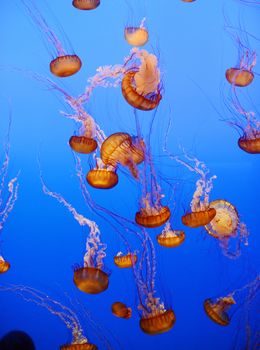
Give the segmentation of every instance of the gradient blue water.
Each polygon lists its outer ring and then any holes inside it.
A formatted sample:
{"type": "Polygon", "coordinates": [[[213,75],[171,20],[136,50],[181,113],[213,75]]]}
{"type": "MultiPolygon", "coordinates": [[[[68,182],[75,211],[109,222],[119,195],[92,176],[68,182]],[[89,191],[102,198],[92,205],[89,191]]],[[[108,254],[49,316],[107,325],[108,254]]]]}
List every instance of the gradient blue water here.
{"type": "MultiPolygon", "coordinates": [[[[212,174],[218,175],[210,198],[225,198],[235,205],[250,232],[249,246],[243,249],[241,257],[234,261],[223,256],[217,243],[200,230],[186,229],[187,238],[183,246],[173,250],[165,250],[156,246],[157,258],[157,291],[176,312],[177,321],[173,329],[168,333],[153,337],[146,335],[139,330],[136,291],[131,272],[118,270],[113,265],[113,255],[123,248],[116,234],[106,223],[86,209],[75,174],[74,159],[67,142],[75,128],[74,124],[58,115],[64,107],[55,93],[48,91],[37,82],[5,68],[1,68],[1,123],[0,136],[3,141],[8,121],[8,97],[12,102],[13,123],[11,133],[11,145],[10,178],[21,168],[19,198],[3,232],[3,252],[12,265],[11,271],[1,277],[1,282],[23,284],[33,286],[66,303],[65,292],[78,298],[91,313],[93,321],[101,327],[96,337],[91,322],[87,323],[86,335],[102,349],[106,346],[100,341],[101,333],[105,333],[115,349],[206,349],[245,349],[244,339],[237,338],[237,329],[244,331],[243,313],[237,311],[229,327],[223,328],[210,321],[204,313],[202,303],[205,298],[221,295],[243,285],[252,279],[259,270],[260,227],[259,190],[260,157],[246,154],[237,147],[237,133],[219,118],[211,103],[225,117],[220,91],[225,87],[224,70],[237,62],[237,47],[224,29],[224,14],[234,26],[238,26],[239,18],[248,32],[260,37],[259,19],[260,9],[240,5],[238,1],[212,0],[208,2],[201,0],[189,4],[181,1],[149,0],[146,5],[150,41],[146,48],[159,55],[165,90],[156,118],[152,141],[156,167],[166,178],[177,179],[180,184],[174,199],[177,205],[173,219],[176,227],[182,227],[180,217],[188,206],[196,178],[169,160],[163,166],[162,148],[171,109],[173,123],[168,146],[172,152],[177,152],[179,143],[206,163],[212,174]],[[42,166],[45,180],[51,189],[60,193],[80,211],[100,225],[104,241],[108,245],[106,265],[112,271],[109,289],[102,294],[94,296],[84,295],[75,288],[72,282],[72,264],[82,262],[87,231],[81,228],[64,207],[42,193],[36,159],[40,145],[42,166]],[[117,300],[125,301],[134,309],[133,317],[127,321],[115,318],[110,311],[111,303],[117,300]]],[[[72,7],[70,1],[55,1],[50,4],[53,13],[44,13],[51,21],[54,14],[73,44],[74,51],[83,59],[82,72],[65,80],[66,89],[73,95],[81,93],[89,76],[93,76],[98,65],[121,63],[130,50],[123,37],[123,28],[129,17],[129,7],[125,1],[103,1],[97,10],[88,12],[78,11],[72,7]]],[[[25,15],[19,2],[2,0],[0,5],[1,65],[28,69],[49,76],[48,67],[50,57],[38,32],[25,15]]],[[[0,293],[0,337],[9,330],[18,329],[28,332],[33,338],[39,350],[55,349],[71,339],[69,333],[62,323],[47,311],[7,293],[0,293]]],[[[99,88],[92,97],[89,109],[107,134],[118,131],[135,132],[133,111],[122,98],[120,89],[106,90],[99,88]]],[[[90,190],[94,199],[124,216],[134,217],[139,193],[134,183],[121,175],[119,186],[109,191],[90,190]]],[[[258,75],[248,91],[255,103],[259,103],[260,80],[258,75]]],[[[140,113],[142,128],[147,128],[151,114],[140,113]]],[[[259,53],[259,41],[251,39],[249,44],[259,53]]],[[[143,17],[145,6],[137,6],[136,16],[143,17]]],[[[39,5],[46,9],[46,2],[38,1],[39,5]]],[[[253,321],[257,320],[257,310],[253,311],[253,321]]],[[[84,160],[84,171],[88,170],[88,162],[84,160]]],[[[151,230],[151,236],[155,237],[158,230],[151,230]]],[[[139,3],[133,0],[133,9],[139,3]]],[[[173,207],[173,200],[168,204],[173,207]]]]}

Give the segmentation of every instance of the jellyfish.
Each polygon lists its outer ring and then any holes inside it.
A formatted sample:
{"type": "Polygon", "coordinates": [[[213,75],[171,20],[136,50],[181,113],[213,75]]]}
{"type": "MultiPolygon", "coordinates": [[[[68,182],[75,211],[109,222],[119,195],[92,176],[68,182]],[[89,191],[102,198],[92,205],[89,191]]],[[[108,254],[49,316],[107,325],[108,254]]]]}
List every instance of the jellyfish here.
{"type": "MultiPolygon", "coordinates": [[[[248,108],[243,106],[237,93],[235,89],[232,89],[231,95],[226,98],[225,104],[232,116],[231,118],[227,119],[227,123],[233,127],[239,132],[240,136],[238,140],[238,144],[239,148],[247,153],[252,154],[260,154],[260,120],[257,112],[253,110],[252,102],[250,100],[250,105],[248,108]]],[[[247,101],[242,101],[245,103],[247,101]]]]}
{"type": "Polygon", "coordinates": [[[124,303],[120,302],[114,302],[112,305],[111,309],[114,316],[121,318],[127,319],[131,318],[132,314],[132,310],[131,308],[126,306],[124,303]]]}
{"type": "Polygon", "coordinates": [[[225,200],[221,199],[210,202],[210,207],[216,209],[216,214],[210,223],[205,226],[206,229],[209,234],[217,239],[218,239],[219,243],[224,255],[230,258],[234,259],[240,256],[241,250],[241,244],[248,245],[248,236],[249,234],[246,225],[240,221],[238,213],[236,208],[232,204],[225,200]],[[235,239],[237,240],[236,245],[234,251],[230,250],[230,242],[235,239]]]}
{"type": "Polygon", "coordinates": [[[92,10],[97,8],[100,4],[100,0],[73,0],[72,5],[76,8],[80,10],[92,10]]]}
{"type": "Polygon", "coordinates": [[[122,252],[118,252],[116,256],[114,258],[114,262],[117,267],[122,268],[126,268],[133,267],[136,263],[138,259],[137,254],[135,253],[127,253],[125,256],[122,252]]]}
{"type": "Polygon", "coordinates": [[[133,107],[141,110],[148,111],[156,108],[159,104],[162,97],[160,91],[160,71],[158,67],[158,62],[157,58],[154,54],[150,54],[145,50],[136,51],[134,58],[140,60],[141,64],[135,68],[133,68],[127,72],[125,74],[122,81],[122,93],[127,102],[133,107]]]}
{"type": "MultiPolygon", "coordinates": [[[[18,197],[18,190],[19,186],[18,181],[18,175],[12,179],[6,184],[8,172],[8,168],[10,159],[9,157],[10,147],[9,140],[11,123],[11,119],[9,119],[9,124],[7,136],[7,141],[4,148],[5,157],[1,168],[0,169],[0,236],[3,230],[4,225],[14,207],[16,201],[18,197]]],[[[9,262],[5,260],[3,256],[0,253],[0,274],[7,272],[11,266],[9,262]]]]}
{"type": "Polygon", "coordinates": [[[144,145],[142,141],[138,142],[138,139],[133,138],[127,133],[119,132],[121,133],[115,133],[111,135],[103,142],[101,146],[100,153],[102,161],[105,165],[109,165],[115,167],[119,163],[124,166],[128,167],[133,177],[138,178],[138,174],[137,165],[141,163],[144,159],[144,145]]]}
{"type": "Polygon", "coordinates": [[[51,298],[46,294],[34,288],[28,286],[18,285],[12,285],[8,286],[0,285],[0,291],[11,292],[16,294],[26,301],[31,302],[35,304],[48,310],[52,314],[56,316],[65,324],[66,328],[70,331],[72,336],[72,340],[70,344],[61,345],[60,350],[96,350],[98,349],[96,345],[90,343],[84,334],[83,329],[81,325],[78,317],[76,313],[68,307],[64,305],[59,301],[51,298]]]}
{"type": "Polygon", "coordinates": [[[228,30],[230,35],[237,45],[238,47],[238,60],[236,65],[232,67],[227,69],[225,73],[226,79],[233,87],[245,87],[252,83],[254,76],[253,69],[256,64],[257,58],[256,52],[249,47],[249,45],[246,31],[242,28],[239,28],[241,35],[238,34],[235,30],[230,24],[226,24],[226,29],[228,30]]]}
{"type": "Polygon", "coordinates": [[[196,1],[194,0],[182,0],[183,2],[187,2],[187,3],[196,1]]]}
{"type": "Polygon", "coordinates": [[[125,39],[127,42],[129,44],[133,46],[143,46],[148,42],[149,36],[148,30],[146,29],[144,24],[146,19],[147,18],[143,18],[141,22],[139,27],[127,26],[125,27],[124,34],[125,39]]]}
{"type": "Polygon", "coordinates": [[[105,165],[100,158],[96,157],[96,167],[90,170],[89,171],[86,176],[86,179],[89,185],[95,188],[100,189],[109,189],[115,187],[118,183],[118,176],[116,172],[116,168],[114,166],[110,165],[105,165]]]}
{"type": "MultiPolygon", "coordinates": [[[[223,297],[219,297],[215,299],[213,298],[206,299],[204,302],[204,309],[208,317],[214,322],[219,325],[223,326],[227,326],[230,324],[232,316],[231,313],[232,308],[237,304],[240,304],[240,306],[248,302],[247,298],[250,297],[250,303],[260,288],[260,276],[257,276],[254,280],[242,287],[235,290],[227,295],[223,297]]],[[[239,307],[239,305],[236,306],[239,307]]]]}
{"type": "Polygon", "coordinates": [[[190,205],[192,211],[182,216],[182,223],[187,226],[194,228],[207,225],[216,215],[216,210],[209,205],[209,194],[213,187],[213,181],[217,177],[214,175],[210,177],[208,176],[209,172],[205,164],[194,157],[192,157],[185,153],[184,150],[184,155],[187,161],[181,160],[178,156],[173,157],[176,161],[188,168],[190,171],[194,172],[200,176],[196,183],[196,189],[193,195],[193,198],[190,205]],[[194,163],[194,165],[191,164],[194,163]]]}
{"type": "Polygon", "coordinates": [[[156,239],[159,245],[160,245],[167,248],[177,247],[183,243],[185,239],[185,235],[184,231],[180,230],[173,230],[171,227],[171,226],[170,222],[167,222],[162,232],[158,235],[157,235],[156,239]]]}
{"type": "Polygon", "coordinates": [[[40,12],[33,0],[22,0],[22,4],[23,4],[27,12],[38,28],[46,38],[47,43],[51,44],[55,52],[55,58],[52,59],[50,63],[50,70],[52,74],[58,77],[67,77],[75,74],[81,69],[82,63],[79,57],[75,54],[68,54],[57,36],[53,30],[49,26],[42,14],[40,12]]]}
{"type": "Polygon", "coordinates": [[[75,266],[73,282],[79,290],[88,294],[97,294],[107,290],[109,283],[109,274],[104,271],[104,263],[103,261],[106,255],[106,245],[101,240],[101,234],[98,225],[77,212],[75,208],[63,198],[60,194],[50,191],[45,184],[41,175],[42,188],[44,193],[54,198],[59,202],[64,205],[73,216],[80,226],[85,226],[89,227],[90,231],[86,241],[86,251],[84,257],[84,266],[75,266]]]}

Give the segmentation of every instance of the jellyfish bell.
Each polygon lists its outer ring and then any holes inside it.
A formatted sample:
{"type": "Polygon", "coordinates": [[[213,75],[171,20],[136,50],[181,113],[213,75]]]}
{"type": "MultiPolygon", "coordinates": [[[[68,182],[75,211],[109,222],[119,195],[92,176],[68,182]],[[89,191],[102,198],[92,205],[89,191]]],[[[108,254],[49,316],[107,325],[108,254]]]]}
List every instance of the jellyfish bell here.
{"type": "Polygon", "coordinates": [[[115,187],[118,183],[118,176],[115,170],[101,169],[93,169],[88,172],[88,173],[86,177],[88,183],[93,187],[99,189],[109,189],[115,187]]]}
{"type": "Polygon", "coordinates": [[[225,74],[226,78],[229,83],[238,87],[245,87],[252,83],[253,79],[254,79],[254,75],[252,71],[245,69],[234,68],[231,68],[227,69],[225,74]]]}
{"type": "Polygon", "coordinates": [[[168,309],[161,313],[159,313],[155,315],[151,314],[145,317],[142,317],[139,324],[142,331],[147,334],[152,335],[160,334],[169,331],[173,326],[176,320],[176,319],[175,315],[172,309],[168,309]]]}
{"type": "Polygon", "coordinates": [[[142,27],[125,27],[124,34],[125,39],[129,45],[136,46],[143,46],[148,42],[149,36],[148,31],[146,28],[142,27]]]}
{"type": "Polygon", "coordinates": [[[0,257],[0,274],[2,274],[6,272],[10,269],[11,266],[9,262],[5,260],[4,259],[1,255],[0,257]]]}
{"type": "Polygon", "coordinates": [[[231,320],[229,314],[228,316],[228,311],[231,306],[236,303],[233,297],[231,296],[228,296],[217,299],[218,300],[214,301],[211,299],[206,299],[204,302],[204,309],[209,318],[216,323],[222,326],[228,326],[231,320]]]}
{"type": "Polygon", "coordinates": [[[89,154],[93,152],[97,149],[98,145],[96,140],[95,139],[84,136],[74,136],[76,135],[70,137],[69,144],[70,146],[75,152],[85,154],[89,154]]]}
{"type": "Polygon", "coordinates": [[[66,344],[61,346],[60,349],[61,350],[98,350],[98,347],[96,345],[86,342],[87,343],[77,344],[66,344]]]}
{"type": "Polygon", "coordinates": [[[164,247],[169,248],[176,247],[180,245],[184,242],[185,238],[185,234],[184,231],[180,230],[173,230],[170,225],[170,223],[167,223],[161,234],[157,235],[156,239],[157,239],[158,244],[164,247]]]}
{"type": "Polygon", "coordinates": [[[120,251],[114,258],[114,262],[117,267],[122,268],[128,268],[133,267],[136,263],[138,259],[137,255],[134,253],[129,253],[125,255],[123,255],[120,251]]]}
{"type": "Polygon", "coordinates": [[[151,208],[151,210],[147,210],[147,208],[142,208],[136,213],[135,218],[136,223],[144,227],[151,228],[153,228],[161,226],[169,220],[171,214],[170,210],[168,206],[162,206],[159,208],[151,208]]]}
{"type": "Polygon", "coordinates": [[[80,59],[77,55],[62,55],[64,56],[59,56],[54,59],[50,62],[50,70],[52,74],[58,77],[66,77],[71,76],[75,74],[81,69],[82,63],[80,59]]]}
{"type": "Polygon", "coordinates": [[[182,223],[186,226],[193,228],[204,226],[210,223],[213,218],[214,218],[216,214],[216,211],[213,207],[207,208],[209,209],[194,212],[190,212],[182,216],[182,223]]]}
{"type": "Polygon", "coordinates": [[[211,208],[214,208],[216,212],[215,216],[210,223],[208,223],[205,227],[208,233],[212,236],[219,239],[227,238],[236,236],[239,223],[239,217],[238,213],[236,209],[232,204],[225,200],[216,200],[210,203],[211,208]]]}
{"type": "Polygon", "coordinates": [[[129,319],[132,315],[132,310],[131,308],[126,306],[124,303],[120,302],[114,302],[111,307],[112,313],[115,316],[120,318],[129,319]]]}
{"type": "Polygon", "coordinates": [[[260,152],[260,132],[256,133],[252,138],[250,137],[249,137],[245,134],[239,138],[238,142],[238,146],[244,151],[251,154],[259,154],[260,152]]]}
{"type": "Polygon", "coordinates": [[[97,8],[100,4],[100,0],[73,0],[72,5],[76,8],[82,10],[92,10],[97,8]]]}
{"type": "Polygon", "coordinates": [[[74,283],[79,290],[88,294],[96,294],[100,293],[104,291],[108,288],[109,282],[109,275],[99,268],[91,267],[79,267],[74,270],[74,280],[73,278],[74,283]]]}

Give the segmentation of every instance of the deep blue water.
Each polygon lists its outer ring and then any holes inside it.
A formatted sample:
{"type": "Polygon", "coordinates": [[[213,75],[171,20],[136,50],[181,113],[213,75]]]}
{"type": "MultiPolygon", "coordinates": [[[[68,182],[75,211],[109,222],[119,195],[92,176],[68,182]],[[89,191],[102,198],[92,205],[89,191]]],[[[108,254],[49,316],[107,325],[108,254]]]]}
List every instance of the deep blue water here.
{"type": "MultiPolygon", "coordinates": [[[[197,1],[189,4],[179,0],[142,0],[114,1],[102,0],[98,9],[89,12],[76,10],[69,1],[53,1],[48,5],[43,1],[37,1],[38,7],[59,36],[62,31],[61,40],[68,36],[76,53],[82,58],[83,66],[79,74],[62,80],[51,76],[48,69],[51,47],[44,45],[43,37],[26,13],[18,0],[13,1],[1,0],[1,39],[1,111],[0,136],[2,145],[6,134],[10,109],[12,113],[10,164],[8,178],[14,177],[19,170],[19,197],[1,235],[1,251],[11,263],[11,270],[0,276],[1,284],[20,284],[34,287],[67,305],[70,297],[79,314],[86,314],[80,302],[92,316],[84,323],[87,337],[101,349],[107,348],[101,336],[107,337],[113,349],[168,349],[185,350],[246,349],[245,327],[248,323],[245,315],[249,310],[252,335],[259,331],[259,294],[250,306],[244,307],[243,296],[229,326],[222,327],[212,322],[204,313],[203,302],[206,298],[222,296],[251,282],[259,273],[260,260],[259,256],[260,196],[259,176],[260,170],[259,155],[250,155],[240,150],[237,145],[238,133],[221,119],[230,119],[230,112],[225,108],[224,99],[231,89],[225,79],[225,70],[237,63],[238,46],[228,33],[227,25],[233,26],[243,38],[247,37],[250,48],[258,53],[260,48],[259,6],[246,6],[237,1],[225,0],[197,1]],[[68,145],[68,139],[76,129],[75,123],[62,117],[58,112],[68,110],[60,95],[15,69],[30,70],[48,77],[60,84],[74,97],[82,93],[89,77],[94,76],[97,66],[121,63],[131,48],[123,38],[124,26],[134,20],[138,23],[146,15],[150,38],[145,48],[158,56],[163,78],[163,98],[157,111],[151,137],[151,147],[156,171],[165,197],[162,201],[173,210],[171,221],[174,227],[186,230],[186,241],[176,249],[164,249],[157,245],[155,238],[161,228],[148,231],[154,242],[156,251],[156,289],[162,300],[176,312],[176,323],[171,331],[157,336],[146,335],[139,328],[138,300],[135,282],[131,270],[118,270],[113,263],[113,256],[124,247],[118,235],[108,222],[89,210],[85,204],[80,191],[73,154],[68,145]],[[200,229],[185,228],[181,223],[181,217],[188,208],[198,178],[162,153],[170,117],[173,124],[168,136],[168,149],[175,154],[180,154],[179,145],[204,162],[213,174],[218,175],[209,199],[225,198],[236,206],[242,221],[246,223],[249,231],[249,246],[242,246],[240,258],[233,260],[224,256],[217,241],[200,229]],[[81,228],[68,211],[54,199],[45,195],[42,191],[37,160],[39,153],[44,178],[50,189],[63,195],[80,213],[97,222],[102,233],[102,239],[107,245],[106,268],[111,271],[109,290],[97,295],[87,295],[77,290],[72,282],[73,274],[72,266],[76,263],[82,264],[88,228],[81,228]],[[110,309],[113,302],[120,300],[133,308],[133,317],[127,321],[113,316],[110,309]]],[[[0,292],[0,336],[13,329],[24,330],[33,337],[37,350],[58,349],[60,345],[71,341],[71,335],[62,322],[47,311],[9,292],[0,292]]],[[[120,131],[136,134],[133,109],[124,101],[120,87],[108,89],[98,88],[93,94],[86,108],[94,117],[107,135],[120,131]]],[[[93,200],[123,217],[133,219],[138,207],[140,188],[128,172],[119,171],[120,181],[114,189],[104,191],[88,188],[93,200]]],[[[256,74],[253,83],[243,90],[255,112],[259,107],[260,76],[256,74]]],[[[154,112],[138,112],[141,128],[147,135],[154,112]]],[[[124,233],[131,245],[140,252],[135,236],[124,233]]],[[[81,156],[84,172],[88,172],[90,156],[81,156]]],[[[255,341],[247,349],[254,348],[255,341]]],[[[257,63],[254,72],[259,72],[257,63]]]]}

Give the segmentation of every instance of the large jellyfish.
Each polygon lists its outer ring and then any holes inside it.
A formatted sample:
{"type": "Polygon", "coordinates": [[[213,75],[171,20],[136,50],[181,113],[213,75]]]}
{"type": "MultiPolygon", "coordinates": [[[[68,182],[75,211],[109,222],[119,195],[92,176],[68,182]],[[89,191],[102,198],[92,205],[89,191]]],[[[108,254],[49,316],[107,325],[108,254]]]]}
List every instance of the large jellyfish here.
{"type": "MultiPolygon", "coordinates": [[[[7,179],[9,162],[10,159],[9,156],[10,147],[9,140],[11,121],[10,119],[9,123],[9,127],[7,137],[7,141],[4,148],[4,160],[1,168],[0,169],[0,236],[3,230],[4,225],[9,215],[13,209],[18,196],[18,186],[19,188],[18,179],[18,175],[12,179],[6,184],[7,179]]],[[[10,268],[10,262],[6,261],[0,251],[0,274],[7,272],[10,268]]]]}
{"type": "Polygon", "coordinates": [[[184,152],[185,160],[183,160],[176,156],[174,158],[175,160],[186,167],[191,171],[196,173],[199,177],[196,183],[196,189],[193,195],[193,198],[190,205],[192,211],[182,216],[182,223],[187,226],[194,228],[206,225],[213,219],[216,214],[216,210],[210,206],[209,201],[209,194],[212,189],[213,185],[213,180],[217,178],[215,175],[208,177],[209,171],[204,163],[196,158],[190,156],[184,152]]]}
{"type": "Polygon", "coordinates": [[[240,288],[235,290],[227,295],[223,297],[214,298],[206,299],[204,302],[204,309],[208,317],[214,322],[222,326],[226,326],[229,325],[232,317],[232,312],[230,311],[234,308],[233,305],[241,306],[249,301],[251,302],[256,295],[260,288],[260,276],[257,276],[253,281],[240,288]],[[247,299],[250,298],[250,300],[247,299]]]}
{"type": "Polygon", "coordinates": [[[100,231],[96,223],[88,219],[82,215],[78,213],[72,205],[65,200],[60,194],[50,191],[45,184],[41,175],[42,186],[43,192],[48,195],[54,198],[66,207],[80,225],[89,227],[90,231],[89,235],[86,241],[86,252],[84,256],[84,267],[77,266],[74,271],[74,284],[82,291],[89,294],[95,294],[100,293],[104,291],[108,288],[109,280],[109,275],[104,270],[104,264],[103,260],[106,255],[105,251],[107,246],[101,241],[101,236],[100,231]]]}
{"type": "Polygon", "coordinates": [[[36,5],[33,0],[21,0],[27,12],[38,28],[42,33],[48,43],[52,45],[52,49],[54,49],[55,53],[55,58],[52,59],[50,63],[50,70],[53,75],[60,77],[67,77],[72,75],[76,73],[81,69],[82,63],[79,57],[75,54],[68,54],[61,42],[53,30],[49,26],[45,19],[36,5]]]}
{"type": "Polygon", "coordinates": [[[236,209],[232,204],[225,200],[221,200],[210,201],[210,207],[216,209],[216,214],[209,224],[208,223],[205,227],[208,233],[212,236],[218,239],[224,255],[230,258],[234,259],[240,256],[241,250],[241,244],[248,245],[248,236],[249,234],[245,224],[240,221],[238,213],[236,209]],[[235,240],[235,247],[232,252],[231,244],[232,240],[235,240]]]}
{"type": "Polygon", "coordinates": [[[96,345],[90,343],[84,334],[83,329],[81,325],[78,317],[76,313],[68,307],[64,305],[60,302],[56,300],[51,298],[44,293],[38,290],[28,286],[18,285],[12,285],[8,286],[0,285],[0,291],[12,292],[22,297],[25,301],[33,303],[48,310],[52,314],[58,317],[65,325],[72,335],[72,340],[70,344],[61,345],[60,350],[96,350],[98,349],[96,345]]]}

